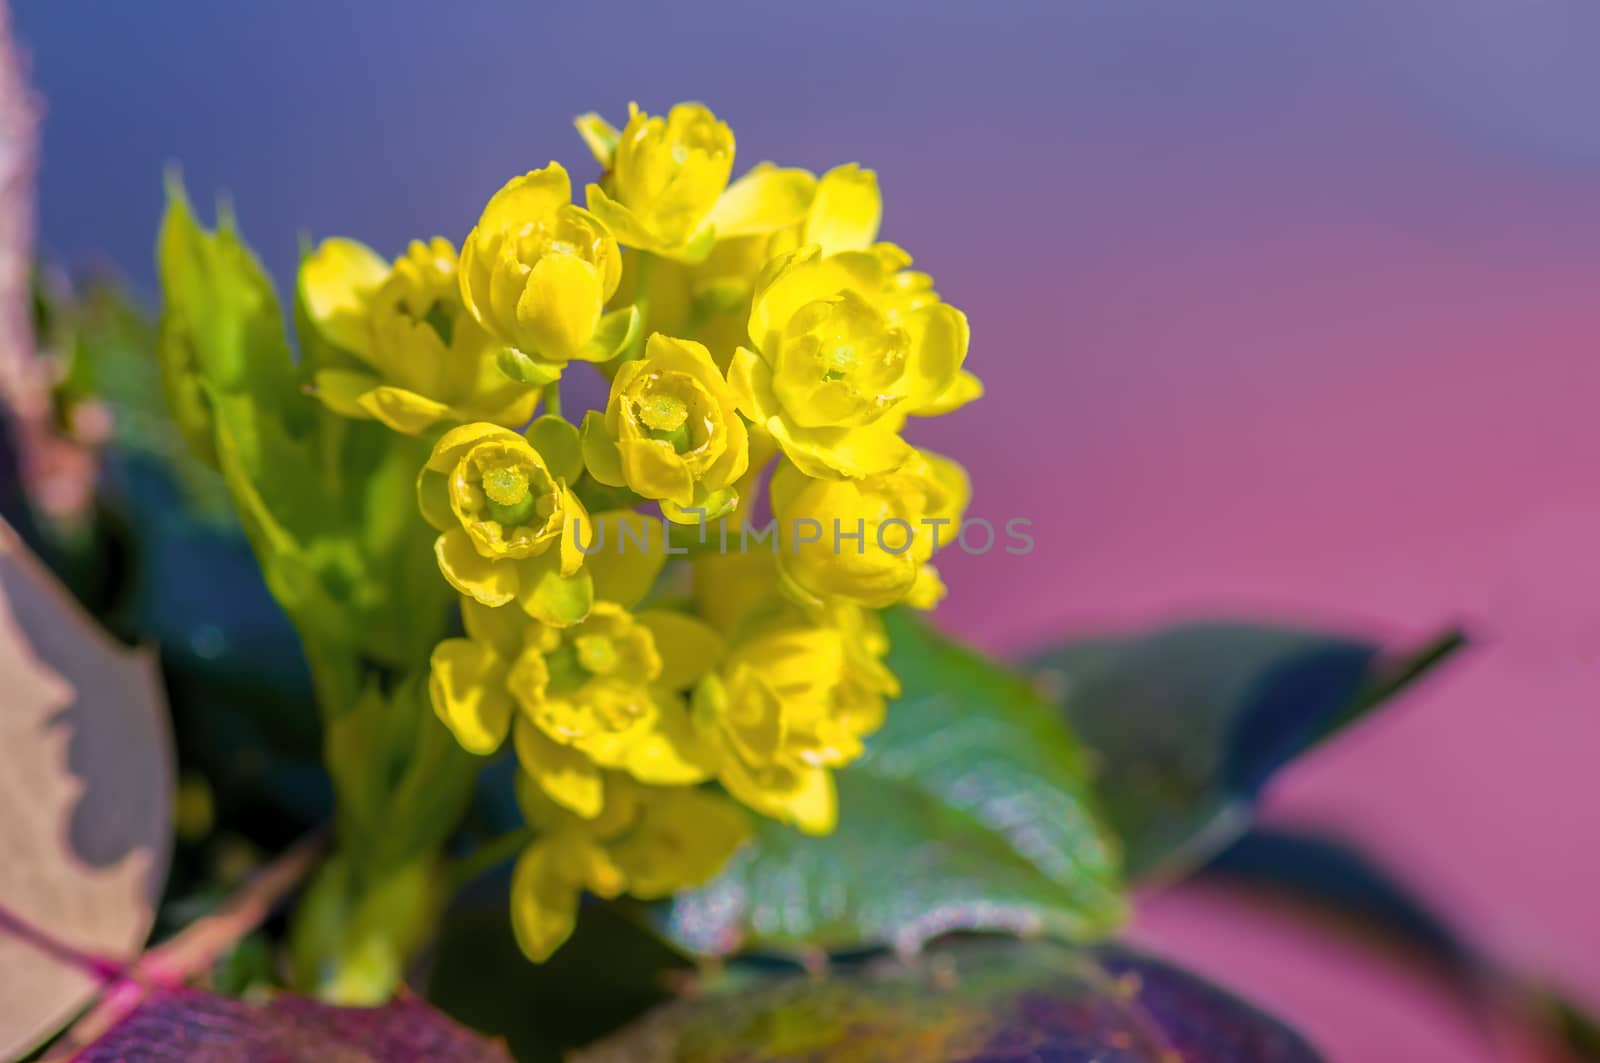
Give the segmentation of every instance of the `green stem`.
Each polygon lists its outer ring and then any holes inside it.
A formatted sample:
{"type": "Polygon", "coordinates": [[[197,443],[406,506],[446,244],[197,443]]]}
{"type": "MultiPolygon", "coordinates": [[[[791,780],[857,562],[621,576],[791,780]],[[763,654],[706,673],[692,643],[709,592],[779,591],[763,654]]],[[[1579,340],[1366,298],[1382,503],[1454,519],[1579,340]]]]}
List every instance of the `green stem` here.
{"type": "Polygon", "coordinates": [[[649,333],[650,294],[649,287],[657,256],[644,252],[639,252],[639,263],[634,288],[634,306],[639,316],[639,328],[633,344],[625,355],[623,361],[635,359],[642,355],[649,333]]]}
{"type": "Polygon", "coordinates": [[[562,412],[559,380],[554,380],[544,388],[543,395],[544,415],[560,417],[562,412]]]}
{"type": "Polygon", "coordinates": [[[473,852],[452,864],[446,872],[446,896],[453,894],[479,876],[496,867],[518,853],[535,839],[537,833],[530,827],[525,826],[490,839],[473,852]]]}

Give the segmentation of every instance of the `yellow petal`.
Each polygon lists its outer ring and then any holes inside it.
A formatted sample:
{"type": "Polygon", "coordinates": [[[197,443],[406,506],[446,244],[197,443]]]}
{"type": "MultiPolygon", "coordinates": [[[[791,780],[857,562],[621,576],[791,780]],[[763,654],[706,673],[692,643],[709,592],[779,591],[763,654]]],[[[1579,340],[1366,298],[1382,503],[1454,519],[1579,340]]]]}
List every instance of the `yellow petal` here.
{"type": "Polygon", "coordinates": [[[562,867],[564,855],[554,843],[540,841],[524,851],[513,871],[511,889],[511,914],[514,933],[521,950],[537,963],[548,959],[571,935],[575,927],[581,886],[566,875],[562,867]]]}
{"type": "Polygon", "coordinates": [[[649,251],[658,250],[659,242],[629,208],[613,199],[597,184],[590,184],[585,187],[588,210],[607,227],[621,245],[649,251]]]}
{"type": "Polygon", "coordinates": [[[506,605],[517,597],[519,585],[516,563],[487,559],[478,554],[467,532],[458,526],[445,531],[435,540],[435,554],[441,574],[458,591],[486,605],[496,607],[506,605]]]}
{"type": "Polygon", "coordinates": [[[903,600],[904,604],[912,608],[923,610],[933,609],[945,597],[946,588],[934,566],[930,564],[923,564],[918,570],[915,582],[903,600]]]}
{"type": "Polygon", "coordinates": [[[882,215],[882,201],[875,172],[861,169],[857,164],[846,164],[828,171],[817,185],[815,198],[806,221],[802,243],[819,245],[824,256],[844,251],[864,251],[876,239],[882,215]]]}
{"type": "Polygon", "coordinates": [[[514,745],[521,767],[551,800],[587,820],[599,815],[603,805],[604,790],[602,773],[590,758],[575,749],[556,743],[526,719],[518,719],[514,733],[514,745]]]}
{"type": "Polygon", "coordinates": [[[612,858],[628,879],[628,894],[643,900],[659,899],[704,882],[716,875],[751,832],[750,818],[727,798],[700,790],[676,788],[649,793],[639,825],[610,847],[612,858]]]}
{"type": "Polygon", "coordinates": [[[460,523],[451,506],[449,498],[448,479],[445,473],[425,467],[419,474],[417,489],[419,508],[426,522],[437,531],[445,532],[458,527],[460,523]]]}
{"type": "Polygon", "coordinates": [[[962,369],[948,388],[929,402],[919,407],[906,411],[913,416],[937,416],[949,413],[983,396],[984,388],[980,379],[968,370],[962,369]]]}
{"type": "Polygon", "coordinates": [[[694,478],[686,462],[667,441],[654,439],[625,439],[619,445],[622,466],[628,486],[643,497],[653,499],[669,498],[685,506],[692,504],[694,491],[694,478]]]}
{"type": "Polygon", "coordinates": [[[365,420],[373,416],[360,400],[380,384],[379,378],[367,373],[345,370],[320,370],[313,375],[314,396],[329,409],[342,416],[365,420]]]}
{"type": "Polygon", "coordinates": [[[904,463],[912,453],[912,449],[896,432],[893,424],[883,420],[868,426],[856,428],[804,428],[792,425],[781,417],[771,417],[765,425],[791,462],[806,475],[822,479],[855,478],[891,471],[904,463]]]}
{"type": "Polygon", "coordinates": [[[934,402],[954,384],[966,356],[970,340],[970,331],[967,319],[961,311],[945,303],[937,303],[917,309],[905,318],[905,327],[913,347],[907,362],[907,382],[910,386],[909,403],[912,409],[934,402]]]}
{"type": "Polygon", "coordinates": [[[392,429],[405,435],[416,436],[443,419],[453,415],[449,406],[411,391],[393,386],[381,386],[360,397],[359,405],[373,417],[392,429]]]}
{"type": "Polygon", "coordinates": [[[652,785],[675,786],[702,782],[712,777],[713,751],[691,721],[686,708],[675,699],[660,699],[655,725],[638,736],[620,751],[616,765],[637,780],[652,785]]]}
{"type": "Polygon", "coordinates": [[[728,377],[729,385],[739,411],[758,424],[779,414],[779,403],[773,388],[773,374],[767,363],[756,353],[740,346],[730,363],[728,377]]]}
{"type": "Polygon", "coordinates": [[[656,609],[639,612],[635,619],[651,632],[663,665],[662,674],[655,680],[658,684],[673,690],[687,689],[713,668],[726,650],[725,641],[710,626],[695,618],[680,612],[656,609]]]}
{"type": "Polygon", "coordinates": [[[559,163],[552,161],[547,166],[512,179],[493,195],[485,207],[478,224],[478,229],[486,233],[504,231],[515,234],[525,225],[548,217],[570,202],[571,186],[567,172],[559,163]]]}
{"type": "Polygon", "coordinates": [[[719,240],[768,232],[802,223],[817,191],[817,179],[804,169],[778,168],[769,163],[761,163],[726,188],[707,218],[715,227],[719,240]]]}
{"type": "Polygon", "coordinates": [[[586,509],[576,495],[563,482],[559,487],[559,502],[563,520],[559,545],[560,573],[566,577],[571,577],[581,568],[585,554],[592,540],[591,530],[593,526],[586,509]]]}
{"type": "Polygon", "coordinates": [[[322,242],[301,265],[299,276],[301,298],[309,319],[330,342],[365,359],[372,357],[367,307],[370,296],[385,281],[390,269],[389,263],[366,245],[345,238],[332,238],[322,242]]]}
{"type": "Polygon", "coordinates": [[[531,337],[535,354],[554,361],[566,361],[574,358],[595,333],[604,299],[601,276],[594,265],[575,254],[552,252],[541,257],[528,275],[516,309],[517,320],[527,335],[531,337]]]}
{"type": "Polygon", "coordinates": [[[443,473],[451,472],[464,452],[479,442],[492,439],[506,441],[522,439],[515,432],[500,426],[484,422],[476,422],[451,429],[436,443],[426,465],[427,469],[443,473]]]}
{"type": "Polygon", "coordinates": [[[482,755],[492,753],[504,740],[510,725],[513,704],[505,686],[505,664],[489,646],[467,639],[455,638],[441,641],[432,652],[429,685],[430,697],[435,713],[467,751],[482,755]]]}

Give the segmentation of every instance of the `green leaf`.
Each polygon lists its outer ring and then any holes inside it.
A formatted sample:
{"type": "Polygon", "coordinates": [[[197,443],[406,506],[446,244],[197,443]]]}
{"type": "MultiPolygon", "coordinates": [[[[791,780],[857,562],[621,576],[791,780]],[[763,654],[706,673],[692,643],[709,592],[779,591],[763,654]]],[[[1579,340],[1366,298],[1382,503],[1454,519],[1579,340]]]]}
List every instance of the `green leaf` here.
{"type": "MultiPolygon", "coordinates": [[[[445,633],[451,598],[431,568],[431,534],[415,512],[414,477],[426,457],[426,442],[398,436],[376,423],[340,419],[305,393],[270,281],[224,214],[215,232],[207,233],[196,222],[180,186],[172,182],[157,258],[163,291],[161,342],[163,372],[175,414],[196,447],[219,466],[267,584],[305,639],[325,711],[349,710],[360,691],[357,660],[370,659],[398,669],[406,669],[445,633]]],[[[308,359],[329,356],[308,333],[308,359]]]]}
{"type": "Polygon", "coordinates": [[[561,366],[552,363],[536,360],[518,349],[506,347],[502,350],[497,359],[497,365],[503,375],[515,382],[534,387],[542,387],[559,379],[561,375],[561,366]]]}
{"type": "Polygon", "coordinates": [[[1087,949],[1054,942],[985,938],[944,943],[911,963],[888,959],[826,976],[771,979],[746,989],[703,994],[659,1009],[637,1024],[574,1058],[576,1063],[706,1063],[728,1060],[758,1063],[795,1060],[830,1063],[864,1060],[1043,1060],[1080,1063],[1316,1063],[1320,1058],[1299,1035],[1231,994],[1153,958],[1118,947],[1087,949]]]}
{"type": "Polygon", "coordinates": [[[1308,631],[1241,624],[1192,624],[1141,635],[1082,641],[1041,655],[1032,662],[1041,685],[1061,707],[1065,718],[1095,755],[1097,785],[1108,817],[1126,847],[1128,872],[1134,878],[1176,877],[1205,862],[1248,827],[1261,786],[1284,764],[1394,696],[1464,644],[1459,632],[1451,631],[1397,662],[1384,659],[1375,644],[1308,631]]]}
{"type": "Polygon", "coordinates": [[[605,314],[601,317],[595,334],[585,346],[580,357],[587,361],[598,362],[608,361],[637,342],[642,323],[642,316],[636,306],[630,305],[605,314]]]}
{"type": "Polygon", "coordinates": [[[891,662],[905,689],[860,761],[839,773],[840,825],[831,837],[811,838],[767,820],[719,879],[674,901],[666,920],[670,936],[696,952],[723,954],[742,947],[833,950],[887,944],[907,952],[940,933],[961,929],[1005,929],[1089,939],[1116,927],[1124,914],[1115,847],[1092,811],[1083,753],[1052,708],[1020,677],[934,633],[907,613],[890,614],[891,662]]]}
{"type": "Polygon", "coordinates": [[[347,1063],[510,1063],[505,1048],[453,1023],[417,999],[403,996],[377,1007],[346,1008],[281,993],[264,1002],[239,1001],[188,988],[163,988],[139,1004],[138,1008],[100,1039],[74,1058],[84,1063],[109,1063],[133,1059],[224,1059],[241,1063],[338,1060],[347,1063]]]}

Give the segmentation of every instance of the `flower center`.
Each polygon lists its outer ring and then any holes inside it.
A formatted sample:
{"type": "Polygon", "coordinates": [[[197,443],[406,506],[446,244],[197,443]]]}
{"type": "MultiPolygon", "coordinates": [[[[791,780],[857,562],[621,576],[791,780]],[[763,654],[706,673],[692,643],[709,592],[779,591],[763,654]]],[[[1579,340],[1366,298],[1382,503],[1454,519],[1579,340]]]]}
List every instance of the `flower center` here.
{"type": "Polygon", "coordinates": [[[529,487],[528,472],[518,465],[502,465],[490,469],[483,476],[482,487],[487,500],[485,508],[492,519],[505,526],[515,526],[529,523],[537,507],[529,487]]]}
{"type": "Polygon", "coordinates": [[[677,396],[656,392],[647,397],[639,404],[638,413],[640,420],[655,432],[672,433],[684,426],[689,412],[687,403],[677,396]]]}
{"type": "Polygon", "coordinates": [[[574,640],[577,662],[588,672],[595,675],[604,675],[616,670],[620,662],[620,655],[616,646],[609,636],[602,634],[588,634],[579,636],[574,640]]]}

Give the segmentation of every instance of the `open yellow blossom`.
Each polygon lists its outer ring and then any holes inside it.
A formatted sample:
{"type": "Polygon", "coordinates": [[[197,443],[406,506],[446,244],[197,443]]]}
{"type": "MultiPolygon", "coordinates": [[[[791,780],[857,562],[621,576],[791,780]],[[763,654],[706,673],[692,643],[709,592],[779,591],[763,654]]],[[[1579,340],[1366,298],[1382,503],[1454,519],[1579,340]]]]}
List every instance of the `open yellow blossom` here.
{"type": "Polygon", "coordinates": [[[649,337],[643,358],[624,364],[615,375],[604,415],[592,411],[584,420],[583,443],[588,472],[601,483],[628,487],[642,497],[659,501],[664,515],[678,524],[721,518],[737,505],[739,497],[734,485],[747,471],[749,450],[747,432],[726,381],[703,345],[658,334],[649,337]]]}
{"type": "Polygon", "coordinates": [[[831,772],[861,756],[863,738],[883,724],[886,698],[898,694],[898,684],[879,660],[888,647],[875,615],[844,606],[810,618],[792,607],[754,626],[735,646],[718,670],[701,682],[694,695],[694,720],[720,749],[718,779],[731,795],[761,814],[785,821],[810,834],[831,833],[837,821],[837,797],[831,772]]]}
{"type": "MultiPolygon", "coordinates": [[[[712,750],[691,726],[683,697],[723,654],[723,640],[709,626],[687,614],[666,609],[628,610],[653,584],[666,555],[661,550],[609,552],[598,548],[589,560],[597,591],[604,596],[579,623],[559,628],[536,621],[515,610],[491,608],[466,598],[461,607],[468,637],[443,640],[433,654],[430,690],[435,712],[468,751],[483,754],[495,751],[511,732],[522,768],[558,805],[590,819],[599,814],[602,770],[614,769],[651,784],[680,785],[703,781],[712,775],[712,750]]],[[[622,524],[644,527],[636,514],[610,513],[602,517],[595,541],[615,537],[622,524]]]]}
{"type": "Polygon", "coordinates": [[[454,248],[447,240],[414,241],[392,265],[360,242],[336,237],[322,242],[302,263],[299,274],[300,299],[310,323],[327,343],[353,357],[348,368],[320,367],[314,376],[314,393],[329,408],[345,416],[377,420],[402,433],[415,435],[440,422],[486,421],[516,427],[528,421],[538,400],[537,393],[506,378],[496,365],[502,348],[463,310],[454,248]]]}
{"type": "MultiPolygon", "coordinates": [[[[685,704],[663,681],[665,656],[658,648],[652,612],[633,616],[615,603],[599,602],[586,619],[567,629],[533,626],[507,673],[507,685],[523,717],[535,731],[528,746],[519,736],[518,754],[537,758],[542,751],[536,739],[543,738],[581,754],[598,767],[621,770],[645,783],[677,785],[702,781],[711,775],[710,755],[690,726],[685,704]]],[[[527,768],[543,779],[538,759],[527,768]]],[[[695,667],[695,663],[677,659],[673,667],[695,667]]]]}
{"type": "Polygon", "coordinates": [[[641,900],[657,900],[711,879],[750,835],[750,819],[733,802],[715,793],[688,787],[646,787],[611,773],[603,780],[605,812],[594,818],[584,819],[553,803],[526,774],[518,777],[516,794],[526,820],[539,833],[517,862],[511,882],[511,907],[514,932],[522,951],[535,961],[546,960],[574,931],[581,893],[586,890],[609,900],[626,894],[641,900]]]}
{"type": "Polygon", "coordinates": [[[618,353],[634,321],[631,307],[603,316],[603,307],[619,285],[621,256],[612,234],[592,213],[570,203],[570,180],[565,169],[555,162],[510,181],[491,198],[463,246],[460,267],[461,296],[466,308],[489,333],[516,351],[507,371],[530,385],[552,381],[570,360],[604,361],[618,353]]]}
{"type": "Polygon", "coordinates": [[[418,479],[419,506],[425,519],[440,533],[434,547],[440,572],[462,594],[493,608],[517,602],[528,614],[552,625],[573,624],[587,615],[593,596],[592,579],[583,569],[583,550],[592,531],[584,507],[568,485],[580,472],[576,448],[547,445],[542,452],[525,436],[499,426],[477,423],[451,430],[439,440],[418,479]]]}
{"type": "Polygon", "coordinates": [[[665,117],[652,117],[630,103],[628,121],[620,133],[594,113],[578,118],[578,129],[606,171],[600,183],[586,186],[589,209],[611,229],[622,244],[655,254],[687,261],[700,260],[710,249],[715,234],[708,218],[728,183],[735,152],[734,134],[709,109],[695,102],[674,105],[665,117]]]}
{"type": "Polygon", "coordinates": [[[780,541],[778,564],[787,588],[803,602],[851,602],[871,607],[884,607],[902,602],[917,608],[932,608],[945,591],[930,560],[937,548],[954,540],[971,492],[966,472],[956,463],[927,451],[912,450],[909,458],[895,470],[851,481],[811,479],[790,465],[781,465],[773,476],[771,492],[780,541]]]}
{"type": "Polygon", "coordinates": [[[908,298],[896,276],[903,259],[878,247],[826,256],[810,246],[769,263],[756,284],[749,322],[751,348],[739,348],[728,373],[742,413],[769,431],[792,463],[812,477],[858,478],[892,470],[910,457],[911,449],[898,435],[905,416],[935,403],[956,384],[969,343],[966,316],[944,302],[908,298]]]}

